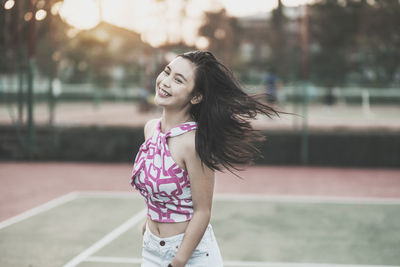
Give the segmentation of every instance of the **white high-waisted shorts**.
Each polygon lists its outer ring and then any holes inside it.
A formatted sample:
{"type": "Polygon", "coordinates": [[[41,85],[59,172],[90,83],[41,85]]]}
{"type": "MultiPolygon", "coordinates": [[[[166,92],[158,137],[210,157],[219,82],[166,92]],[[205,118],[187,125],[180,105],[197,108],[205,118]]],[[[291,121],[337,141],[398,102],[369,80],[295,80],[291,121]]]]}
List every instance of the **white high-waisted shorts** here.
{"type": "MultiPolygon", "coordinates": [[[[184,234],[181,234],[165,238],[161,238],[153,234],[146,225],[146,229],[143,236],[142,267],[167,267],[174,257],[182,241],[184,234]]],[[[223,265],[222,257],[211,225],[209,224],[201,240],[186,265],[186,267],[222,267],[223,265]]]]}

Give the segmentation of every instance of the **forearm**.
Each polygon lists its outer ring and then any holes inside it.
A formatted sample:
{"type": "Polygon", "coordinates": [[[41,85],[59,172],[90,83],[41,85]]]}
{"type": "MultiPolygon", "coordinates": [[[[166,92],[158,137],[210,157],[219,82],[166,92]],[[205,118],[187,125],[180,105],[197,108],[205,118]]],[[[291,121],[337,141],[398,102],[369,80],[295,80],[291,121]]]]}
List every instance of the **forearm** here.
{"type": "Polygon", "coordinates": [[[178,267],[182,266],[183,267],[190,258],[193,252],[201,240],[205,232],[210,220],[211,212],[212,211],[207,210],[194,212],[193,216],[187,227],[181,244],[176,255],[171,263],[173,267],[178,267]]]}

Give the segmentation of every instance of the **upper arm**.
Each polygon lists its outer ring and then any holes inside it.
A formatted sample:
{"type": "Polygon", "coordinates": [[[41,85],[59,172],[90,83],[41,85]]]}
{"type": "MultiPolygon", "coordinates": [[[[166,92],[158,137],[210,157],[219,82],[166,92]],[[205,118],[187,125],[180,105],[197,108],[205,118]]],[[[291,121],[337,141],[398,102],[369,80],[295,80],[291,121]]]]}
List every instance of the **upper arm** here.
{"type": "Polygon", "coordinates": [[[157,123],[159,119],[152,119],[148,121],[147,121],[144,127],[144,132],[145,140],[146,140],[152,136],[156,127],[157,123]]]}
{"type": "Polygon", "coordinates": [[[192,198],[193,203],[194,211],[200,210],[207,211],[211,211],[213,194],[215,178],[215,172],[203,164],[195,148],[194,135],[193,133],[185,142],[185,157],[184,159],[186,168],[189,176],[191,188],[192,198]]]}

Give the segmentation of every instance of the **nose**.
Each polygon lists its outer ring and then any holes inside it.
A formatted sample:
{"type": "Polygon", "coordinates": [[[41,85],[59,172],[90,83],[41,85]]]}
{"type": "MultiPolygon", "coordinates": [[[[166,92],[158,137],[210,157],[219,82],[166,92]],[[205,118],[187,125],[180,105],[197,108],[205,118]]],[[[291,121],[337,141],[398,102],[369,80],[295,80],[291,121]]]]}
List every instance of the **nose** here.
{"type": "Polygon", "coordinates": [[[163,87],[168,87],[169,89],[170,85],[170,76],[166,76],[168,77],[165,77],[161,80],[160,85],[163,87]]]}

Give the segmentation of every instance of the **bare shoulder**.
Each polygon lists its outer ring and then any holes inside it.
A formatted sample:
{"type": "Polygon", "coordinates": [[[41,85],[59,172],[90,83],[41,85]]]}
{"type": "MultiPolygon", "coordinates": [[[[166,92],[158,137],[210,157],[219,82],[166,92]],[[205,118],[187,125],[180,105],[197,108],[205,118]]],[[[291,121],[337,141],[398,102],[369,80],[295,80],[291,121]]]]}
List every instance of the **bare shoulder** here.
{"type": "Polygon", "coordinates": [[[156,129],[157,123],[160,120],[158,119],[152,119],[148,121],[147,121],[144,127],[144,131],[145,139],[146,140],[151,137],[156,129]]]}
{"type": "Polygon", "coordinates": [[[192,130],[182,135],[181,143],[183,147],[186,152],[185,154],[192,157],[196,155],[197,153],[195,147],[196,130],[192,130]]]}

